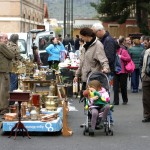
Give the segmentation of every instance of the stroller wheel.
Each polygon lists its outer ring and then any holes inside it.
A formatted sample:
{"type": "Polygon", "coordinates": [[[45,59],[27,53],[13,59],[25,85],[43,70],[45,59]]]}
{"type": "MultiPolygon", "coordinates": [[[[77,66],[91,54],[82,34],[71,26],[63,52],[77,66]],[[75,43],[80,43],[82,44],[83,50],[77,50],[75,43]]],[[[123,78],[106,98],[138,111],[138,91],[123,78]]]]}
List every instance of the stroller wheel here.
{"type": "Polygon", "coordinates": [[[84,129],[83,134],[84,136],[86,133],[84,129]]]}
{"type": "Polygon", "coordinates": [[[85,127],[84,132],[83,130],[83,135],[87,135],[85,134],[89,132],[89,128],[85,127]]]}
{"type": "Polygon", "coordinates": [[[104,130],[107,136],[108,134],[109,136],[109,127],[106,125],[104,129],[104,130]]]}
{"type": "Polygon", "coordinates": [[[109,135],[113,136],[113,130],[109,130],[109,135]]]}
{"type": "Polygon", "coordinates": [[[112,130],[108,128],[107,129],[106,127],[105,132],[107,136],[109,135],[113,136],[113,130],[112,130]]]}
{"type": "Polygon", "coordinates": [[[87,132],[89,132],[89,128],[85,127],[85,132],[89,133],[87,132]]]}
{"type": "Polygon", "coordinates": [[[108,136],[108,131],[106,131],[106,136],[108,136]]]}
{"type": "Polygon", "coordinates": [[[105,129],[106,137],[109,133],[108,128],[106,127],[105,129]]]}
{"type": "Polygon", "coordinates": [[[111,136],[113,136],[113,131],[111,131],[111,136]]]}
{"type": "Polygon", "coordinates": [[[94,130],[90,128],[89,131],[89,136],[94,136],[94,130]]]}

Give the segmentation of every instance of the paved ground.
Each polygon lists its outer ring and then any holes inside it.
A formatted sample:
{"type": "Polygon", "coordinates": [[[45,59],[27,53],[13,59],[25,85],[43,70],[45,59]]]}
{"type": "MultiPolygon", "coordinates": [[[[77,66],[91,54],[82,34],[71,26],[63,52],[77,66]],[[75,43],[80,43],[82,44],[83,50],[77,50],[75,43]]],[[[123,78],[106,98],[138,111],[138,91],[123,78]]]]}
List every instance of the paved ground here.
{"type": "MultiPolygon", "coordinates": [[[[106,136],[102,130],[100,130],[95,133],[95,137],[83,136],[83,128],[80,128],[80,124],[85,121],[85,116],[83,113],[83,104],[78,102],[78,99],[74,99],[70,100],[71,106],[75,106],[78,111],[70,111],[68,115],[68,122],[69,126],[73,131],[73,135],[69,137],[64,137],[61,135],[52,135],[50,134],[44,135],[40,133],[35,135],[32,135],[30,141],[26,136],[25,138],[18,136],[14,142],[13,137],[9,139],[7,135],[3,135],[1,132],[0,139],[0,150],[12,150],[16,149],[23,150],[32,149],[32,150],[36,149],[47,150],[47,149],[56,150],[94,150],[100,149],[107,150],[142,150],[149,149],[150,145],[150,123],[142,123],[141,120],[143,119],[142,110],[143,112],[142,105],[142,92],[136,93],[132,93],[131,94],[129,90],[129,101],[128,105],[122,105],[120,100],[120,106],[115,106],[114,110],[113,117],[115,121],[114,130],[114,136],[106,136]]],[[[111,98],[113,95],[111,93],[111,98]]]]}

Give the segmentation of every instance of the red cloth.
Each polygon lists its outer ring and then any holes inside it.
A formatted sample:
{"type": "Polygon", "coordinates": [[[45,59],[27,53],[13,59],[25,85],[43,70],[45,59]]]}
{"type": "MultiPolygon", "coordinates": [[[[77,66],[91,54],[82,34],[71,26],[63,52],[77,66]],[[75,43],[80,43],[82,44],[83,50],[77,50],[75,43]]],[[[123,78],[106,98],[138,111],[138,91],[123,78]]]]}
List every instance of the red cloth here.
{"type": "Polygon", "coordinates": [[[68,66],[68,70],[69,69],[77,70],[78,68],[78,66],[68,66]]]}

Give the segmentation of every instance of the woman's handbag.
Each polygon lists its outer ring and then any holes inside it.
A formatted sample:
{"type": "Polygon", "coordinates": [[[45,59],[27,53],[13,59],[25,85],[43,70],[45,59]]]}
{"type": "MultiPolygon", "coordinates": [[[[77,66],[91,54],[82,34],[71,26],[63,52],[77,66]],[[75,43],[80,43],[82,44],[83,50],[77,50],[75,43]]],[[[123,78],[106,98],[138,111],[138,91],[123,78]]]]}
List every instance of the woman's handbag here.
{"type": "Polygon", "coordinates": [[[133,61],[132,62],[132,58],[130,61],[126,63],[125,68],[126,72],[128,73],[132,73],[134,71],[135,67],[135,65],[133,61]]]}

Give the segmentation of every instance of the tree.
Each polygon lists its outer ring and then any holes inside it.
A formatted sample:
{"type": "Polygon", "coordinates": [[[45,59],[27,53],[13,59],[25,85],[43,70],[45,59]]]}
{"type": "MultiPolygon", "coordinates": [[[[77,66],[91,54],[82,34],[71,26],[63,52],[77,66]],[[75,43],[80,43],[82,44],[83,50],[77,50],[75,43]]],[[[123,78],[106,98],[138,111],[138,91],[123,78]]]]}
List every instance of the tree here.
{"type": "Polygon", "coordinates": [[[120,24],[125,23],[125,22],[130,16],[133,12],[135,12],[135,16],[137,23],[138,27],[140,28],[140,32],[144,34],[145,35],[150,35],[150,31],[148,25],[148,16],[150,13],[150,0],[99,0],[101,1],[97,4],[98,3],[90,3],[92,7],[94,7],[99,15],[98,18],[103,21],[106,22],[112,21],[116,21],[120,24]]]}
{"type": "Polygon", "coordinates": [[[62,30],[64,30],[60,27],[56,27],[54,30],[56,34],[56,35],[61,34],[62,34],[62,30]]]}

